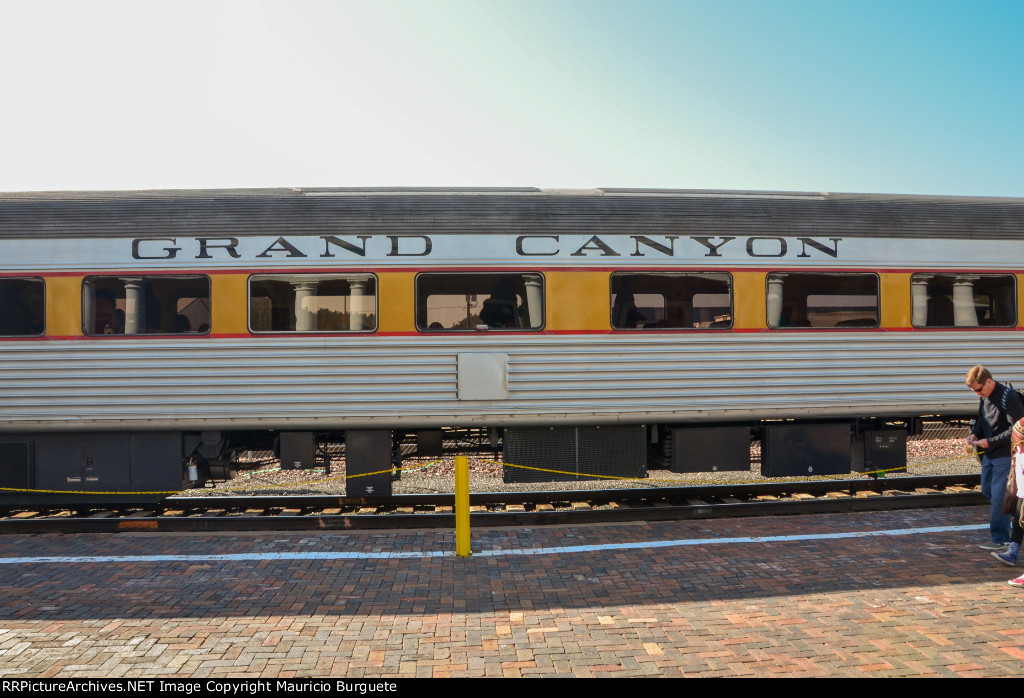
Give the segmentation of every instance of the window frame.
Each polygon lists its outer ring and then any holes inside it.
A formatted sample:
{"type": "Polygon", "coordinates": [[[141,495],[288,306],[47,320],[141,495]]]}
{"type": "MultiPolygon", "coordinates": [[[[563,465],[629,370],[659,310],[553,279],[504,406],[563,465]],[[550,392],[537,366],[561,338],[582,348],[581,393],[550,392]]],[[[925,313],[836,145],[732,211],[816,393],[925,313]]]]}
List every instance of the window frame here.
{"type": "MultiPolygon", "coordinates": [[[[145,281],[152,280],[172,280],[176,279],[193,280],[205,280],[208,291],[206,298],[209,303],[209,326],[205,332],[192,331],[188,332],[142,332],[130,334],[124,332],[107,334],[87,331],[85,321],[85,309],[83,304],[81,315],[81,327],[83,336],[91,338],[187,337],[207,337],[212,335],[214,310],[212,277],[208,274],[196,273],[166,273],[160,274],[146,273],[136,274],[114,273],[92,274],[82,277],[81,288],[83,295],[87,285],[92,279],[111,279],[122,280],[126,278],[138,278],[145,281]]],[[[93,291],[92,301],[95,302],[95,292],[93,291]]]]}
{"type": "Polygon", "coordinates": [[[40,332],[36,333],[22,334],[0,334],[0,339],[27,338],[37,338],[46,336],[47,325],[46,321],[47,319],[46,310],[47,306],[46,291],[46,277],[36,275],[18,276],[6,276],[0,277],[0,294],[7,283],[20,281],[27,282],[35,281],[40,283],[42,287],[41,312],[40,317],[42,326],[40,332]]]}
{"type": "Polygon", "coordinates": [[[255,335],[327,335],[372,334],[378,331],[380,324],[380,286],[377,273],[366,271],[324,272],[297,272],[260,272],[249,274],[246,283],[246,328],[249,333],[255,335]],[[373,280],[374,288],[374,306],[373,310],[374,326],[368,329],[345,330],[339,329],[287,330],[262,330],[254,329],[252,325],[252,303],[253,297],[252,288],[253,282],[267,279],[281,281],[293,280],[298,277],[310,277],[318,280],[329,281],[346,280],[352,277],[365,277],[373,280]]]}
{"type": "MultiPolygon", "coordinates": [[[[427,334],[453,333],[494,332],[543,332],[546,328],[547,317],[546,308],[547,303],[546,278],[543,272],[533,270],[479,271],[431,271],[419,271],[414,278],[414,301],[413,314],[414,326],[417,332],[427,334]],[[447,328],[431,329],[421,326],[419,314],[421,292],[420,281],[423,277],[438,276],[492,276],[498,278],[505,276],[517,276],[522,277],[527,275],[539,277],[540,283],[541,303],[540,301],[541,323],[536,327],[509,327],[478,329],[477,326],[464,328],[447,328]]],[[[424,304],[430,296],[424,297],[424,304]]]]}
{"type": "MultiPolygon", "coordinates": [[[[1012,329],[1020,326],[1020,307],[1017,275],[1011,272],[959,271],[941,270],[943,271],[914,271],[910,277],[910,286],[909,304],[911,309],[910,324],[914,329],[929,330],[983,330],[1012,329]],[[960,276],[987,277],[992,279],[1001,277],[1011,279],[1011,288],[1008,297],[1012,301],[1014,315],[1013,322],[1009,324],[973,325],[957,325],[953,324],[945,325],[914,324],[913,317],[913,286],[914,278],[919,276],[944,277],[954,278],[960,276]]],[[[927,302],[926,304],[926,323],[927,321],[927,302]]]]}
{"type": "MultiPolygon", "coordinates": [[[[829,331],[834,332],[876,330],[882,328],[882,293],[881,274],[876,271],[856,271],[772,270],[765,273],[765,325],[769,330],[788,331],[829,331]],[[786,326],[773,326],[770,322],[768,306],[770,291],[770,281],[773,274],[784,274],[788,276],[847,277],[857,276],[864,277],[872,277],[875,281],[875,324],[870,326],[865,325],[851,326],[814,326],[810,325],[786,326]]],[[[810,295],[805,297],[805,304],[810,295]]],[[[834,294],[838,295],[852,295],[850,294],[834,294]]]]}
{"type": "Polygon", "coordinates": [[[735,329],[735,286],[733,274],[729,271],[697,270],[667,270],[647,271],[617,270],[609,273],[609,325],[614,332],[694,332],[723,331],[735,329]],[[729,308],[730,319],[728,327],[660,327],[642,328],[616,327],[614,320],[615,304],[612,299],[615,295],[614,280],[615,275],[650,276],[710,276],[714,275],[727,277],[728,284],[729,308]]]}

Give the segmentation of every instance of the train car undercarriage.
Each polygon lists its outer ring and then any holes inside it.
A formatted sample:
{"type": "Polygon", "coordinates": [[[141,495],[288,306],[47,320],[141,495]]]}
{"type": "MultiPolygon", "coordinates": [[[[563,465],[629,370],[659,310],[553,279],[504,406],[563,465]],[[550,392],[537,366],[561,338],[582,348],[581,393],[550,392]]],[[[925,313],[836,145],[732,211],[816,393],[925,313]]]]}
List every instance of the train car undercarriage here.
{"type": "Polygon", "coordinates": [[[763,477],[811,477],[858,473],[881,474],[906,471],[906,437],[922,432],[922,417],[896,419],[766,420],[750,423],[699,425],[677,424],[426,429],[355,429],[331,431],[174,431],[13,434],[0,437],[0,501],[45,499],[55,503],[72,502],[84,493],[118,502],[129,498],[152,502],[178,491],[232,478],[238,471],[265,466],[270,460],[253,460],[251,453],[271,453],[282,469],[337,469],[337,460],[343,456],[348,496],[391,495],[391,482],[400,476],[403,459],[439,459],[462,453],[482,454],[503,462],[505,482],[552,482],[602,478],[644,478],[652,468],[684,473],[750,470],[759,459],[763,477]]]}

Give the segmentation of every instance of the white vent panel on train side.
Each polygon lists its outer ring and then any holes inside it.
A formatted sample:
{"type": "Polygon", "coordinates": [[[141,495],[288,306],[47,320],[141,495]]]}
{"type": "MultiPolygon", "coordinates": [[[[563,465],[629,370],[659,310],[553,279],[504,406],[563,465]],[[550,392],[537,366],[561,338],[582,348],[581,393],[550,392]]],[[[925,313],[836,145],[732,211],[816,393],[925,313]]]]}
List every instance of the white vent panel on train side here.
{"type": "Polygon", "coordinates": [[[458,353],[458,380],[457,387],[459,400],[508,400],[508,353],[458,353]]]}

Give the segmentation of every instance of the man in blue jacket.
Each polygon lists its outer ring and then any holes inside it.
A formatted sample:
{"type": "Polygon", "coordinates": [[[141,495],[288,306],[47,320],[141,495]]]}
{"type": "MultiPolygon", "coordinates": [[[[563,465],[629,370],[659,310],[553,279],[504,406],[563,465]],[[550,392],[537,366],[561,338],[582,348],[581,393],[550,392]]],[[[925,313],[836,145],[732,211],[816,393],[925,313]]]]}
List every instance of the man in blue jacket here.
{"type": "Polygon", "coordinates": [[[995,381],[989,371],[982,365],[976,365],[966,375],[966,384],[980,397],[978,417],[972,432],[967,438],[967,443],[982,450],[982,494],[990,500],[990,541],[979,546],[986,550],[1000,550],[1008,544],[1010,538],[1011,516],[1002,513],[1002,504],[1011,463],[1010,446],[1013,424],[1024,416],[1024,404],[1016,391],[995,381]]]}

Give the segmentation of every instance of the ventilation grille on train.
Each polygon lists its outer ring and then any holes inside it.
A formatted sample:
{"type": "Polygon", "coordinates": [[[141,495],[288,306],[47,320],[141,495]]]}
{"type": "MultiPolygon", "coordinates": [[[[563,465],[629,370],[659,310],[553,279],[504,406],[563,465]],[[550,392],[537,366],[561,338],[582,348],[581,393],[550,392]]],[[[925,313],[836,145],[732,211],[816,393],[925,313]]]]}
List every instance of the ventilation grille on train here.
{"type": "Polygon", "coordinates": [[[599,475],[615,477],[646,477],[646,427],[638,426],[506,428],[504,436],[504,482],[537,482],[594,480],[586,475],[599,475]]]}

